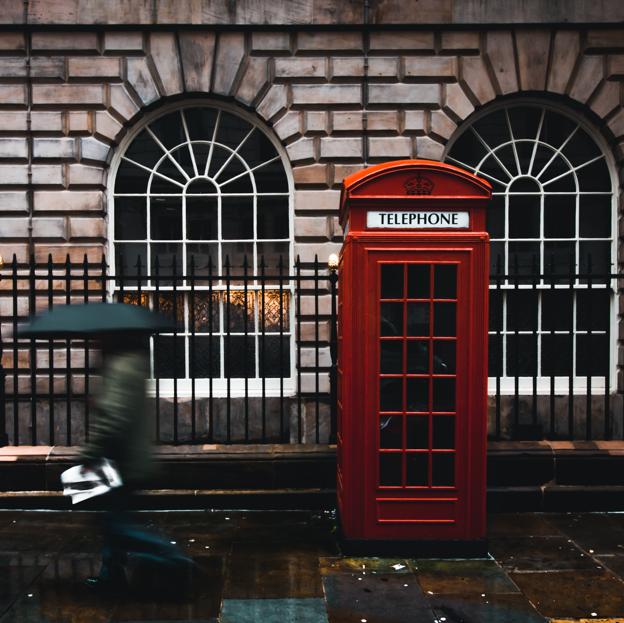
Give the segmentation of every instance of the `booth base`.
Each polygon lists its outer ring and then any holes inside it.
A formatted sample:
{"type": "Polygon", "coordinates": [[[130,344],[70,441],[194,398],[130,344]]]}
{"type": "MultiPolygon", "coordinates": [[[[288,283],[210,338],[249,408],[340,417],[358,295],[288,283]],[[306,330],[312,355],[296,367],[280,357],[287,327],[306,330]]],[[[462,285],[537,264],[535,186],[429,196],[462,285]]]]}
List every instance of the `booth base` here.
{"type": "Polygon", "coordinates": [[[358,540],[346,539],[340,534],[339,543],[342,554],[352,556],[376,556],[380,557],[393,556],[399,556],[403,558],[484,558],[488,557],[488,539],[483,539],[467,541],[453,540],[440,541],[404,540],[358,540]]]}

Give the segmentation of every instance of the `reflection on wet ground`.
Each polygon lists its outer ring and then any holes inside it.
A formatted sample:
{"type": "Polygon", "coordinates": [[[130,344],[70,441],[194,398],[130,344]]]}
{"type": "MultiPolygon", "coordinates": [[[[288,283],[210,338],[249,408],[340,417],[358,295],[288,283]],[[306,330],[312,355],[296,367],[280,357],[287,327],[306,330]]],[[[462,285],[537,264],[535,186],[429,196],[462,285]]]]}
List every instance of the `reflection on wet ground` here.
{"type": "Polygon", "coordinates": [[[330,512],[181,511],[140,513],[140,519],[152,529],[165,534],[197,562],[195,573],[186,580],[184,593],[170,594],[164,588],[176,584],[176,578],[152,576],[150,570],[130,560],[127,568],[131,590],[123,595],[94,594],[82,581],[99,570],[99,538],[93,514],[80,512],[30,512],[0,511],[0,623],[112,623],[189,621],[199,623],[455,623],[624,622],[624,514],[544,514],[492,515],[489,527],[490,558],[474,560],[437,560],[421,558],[350,557],[342,555],[335,537],[335,519],[330,512]]]}

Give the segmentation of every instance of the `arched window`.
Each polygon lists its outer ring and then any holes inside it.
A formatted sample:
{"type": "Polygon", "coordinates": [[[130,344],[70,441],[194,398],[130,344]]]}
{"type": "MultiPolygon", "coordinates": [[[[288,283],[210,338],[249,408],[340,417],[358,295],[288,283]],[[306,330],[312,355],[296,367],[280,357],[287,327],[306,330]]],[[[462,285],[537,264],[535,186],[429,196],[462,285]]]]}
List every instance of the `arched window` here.
{"type": "Polygon", "coordinates": [[[568,112],[539,102],[515,102],[497,106],[477,115],[461,128],[448,146],[446,160],[484,177],[493,184],[493,201],[487,217],[491,242],[490,376],[499,378],[522,377],[520,391],[534,389],[535,383],[550,379],[567,392],[570,378],[579,392],[592,377],[601,377],[602,384],[612,376],[614,350],[611,345],[614,294],[611,276],[615,266],[614,230],[615,226],[614,183],[605,151],[584,122],[568,112]]]}
{"type": "Polygon", "coordinates": [[[218,380],[291,377],[290,345],[291,287],[286,278],[291,269],[291,185],[280,146],[251,116],[220,104],[189,104],[149,118],[122,144],[113,167],[111,255],[114,259],[117,288],[125,300],[136,300],[177,318],[183,330],[176,336],[161,336],[154,341],[153,374],[158,379],[211,379],[211,391],[218,387],[218,380]]]}

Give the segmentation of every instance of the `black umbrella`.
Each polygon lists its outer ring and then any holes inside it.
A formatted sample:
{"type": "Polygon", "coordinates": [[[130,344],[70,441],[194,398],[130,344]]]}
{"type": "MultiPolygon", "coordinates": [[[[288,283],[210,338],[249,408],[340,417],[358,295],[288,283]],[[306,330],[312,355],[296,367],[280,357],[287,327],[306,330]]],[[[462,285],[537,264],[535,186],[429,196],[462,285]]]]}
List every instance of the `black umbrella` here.
{"type": "Polygon", "coordinates": [[[107,334],[120,332],[137,333],[175,332],[175,324],[165,316],[140,306],[120,303],[90,303],[58,306],[35,317],[26,325],[19,328],[16,337],[43,338],[87,337],[107,333],[107,334]]]}

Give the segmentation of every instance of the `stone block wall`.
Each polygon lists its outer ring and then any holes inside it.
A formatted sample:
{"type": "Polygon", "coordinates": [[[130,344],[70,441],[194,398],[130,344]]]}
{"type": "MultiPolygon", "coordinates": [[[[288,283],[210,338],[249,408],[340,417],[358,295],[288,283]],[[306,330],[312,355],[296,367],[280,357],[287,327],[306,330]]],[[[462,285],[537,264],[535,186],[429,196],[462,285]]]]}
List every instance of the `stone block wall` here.
{"type": "Polygon", "coordinates": [[[621,101],[624,76],[624,29],[527,27],[446,29],[441,27],[413,29],[303,29],[295,26],[269,30],[202,28],[177,28],[174,23],[168,29],[139,26],[131,30],[96,25],[76,31],[68,27],[0,31],[0,256],[25,261],[30,250],[38,261],[63,262],[67,253],[75,261],[98,261],[106,249],[109,166],[118,143],[148,112],[173,99],[224,99],[256,114],[276,135],[285,148],[294,179],[295,254],[310,263],[317,254],[321,263],[340,249],[342,233],[337,220],[340,183],[345,176],[373,163],[402,158],[443,159],[445,146],[460,124],[479,108],[501,97],[520,95],[557,100],[578,109],[606,136],[618,165],[624,158],[624,108],[621,101]]]}

